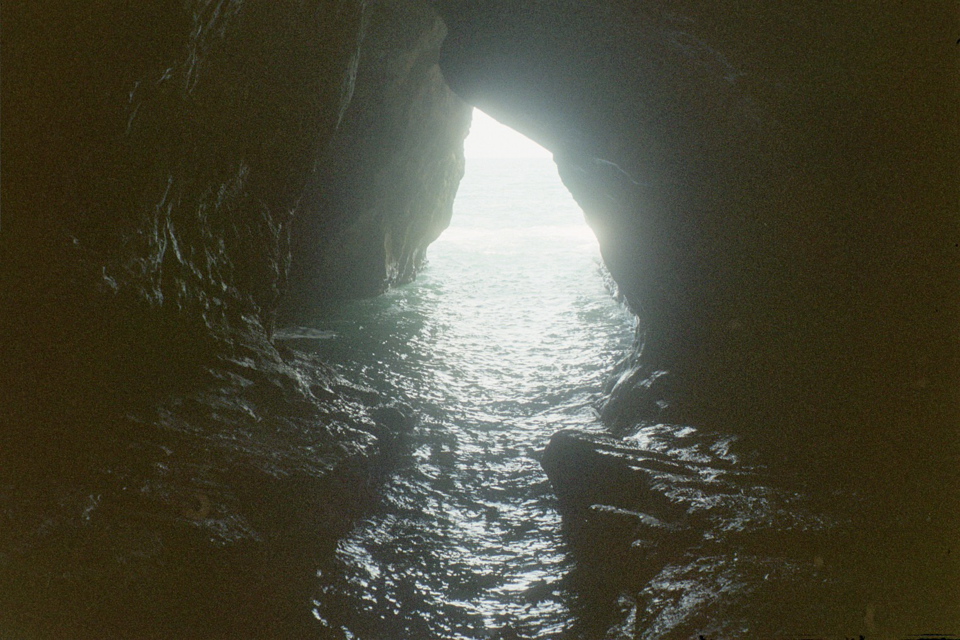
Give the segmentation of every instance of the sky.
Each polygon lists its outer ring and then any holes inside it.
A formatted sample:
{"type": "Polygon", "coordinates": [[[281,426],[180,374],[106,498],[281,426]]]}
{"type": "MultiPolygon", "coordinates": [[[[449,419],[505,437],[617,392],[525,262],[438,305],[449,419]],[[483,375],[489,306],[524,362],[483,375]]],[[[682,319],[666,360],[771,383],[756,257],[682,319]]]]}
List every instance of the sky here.
{"type": "Polygon", "coordinates": [[[502,124],[478,109],[474,108],[472,122],[469,134],[465,141],[465,158],[530,158],[535,157],[552,158],[552,153],[514,130],[502,124]]]}

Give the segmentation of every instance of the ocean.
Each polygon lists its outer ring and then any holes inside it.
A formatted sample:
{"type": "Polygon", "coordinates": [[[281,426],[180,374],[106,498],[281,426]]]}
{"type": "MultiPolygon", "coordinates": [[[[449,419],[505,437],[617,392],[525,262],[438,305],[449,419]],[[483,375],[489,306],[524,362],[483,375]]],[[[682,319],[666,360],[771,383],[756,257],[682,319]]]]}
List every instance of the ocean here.
{"type": "Polygon", "coordinates": [[[552,434],[563,427],[598,428],[597,408],[603,382],[632,344],[635,318],[614,299],[595,238],[549,158],[500,159],[470,158],[454,207],[453,223],[428,250],[428,262],[416,281],[372,300],[354,301],[316,318],[311,328],[321,338],[308,345],[348,377],[412,406],[421,417],[372,513],[340,543],[333,563],[319,570],[315,615],[336,637],[377,638],[555,638],[572,624],[571,598],[563,583],[573,564],[563,539],[556,501],[537,459],[552,434]]]}
{"type": "MultiPolygon", "coordinates": [[[[586,547],[570,548],[553,490],[538,461],[548,441],[558,430],[604,431],[598,417],[604,383],[633,345],[636,319],[616,300],[594,237],[549,159],[470,159],[457,199],[451,226],[428,250],[428,263],[416,281],[377,298],[351,302],[316,317],[311,326],[290,328],[296,348],[314,350],[345,375],[413,408],[420,420],[398,451],[395,464],[368,516],[340,541],[333,558],[318,568],[313,612],[326,638],[372,640],[593,639],[597,638],[790,637],[809,632],[835,636],[878,633],[914,619],[883,599],[893,571],[860,561],[868,528],[856,524],[862,498],[854,489],[810,494],[743,454],[734,436],[682,424],[637,424],[623,442],[647,468],[648,482],[679,511],[675,520],[655,531],[625,531],[627,552],[619,552],[604,538],[609,521],[597,520],[586,547]]],[[[648,515],[627,510],[619,515],[647,523],[648,515]]],[[[876,557],[888,558],[899,552],[877,548],[876,557]]],[[[639,497],[635,509],[650,507],[639,497]]]]}

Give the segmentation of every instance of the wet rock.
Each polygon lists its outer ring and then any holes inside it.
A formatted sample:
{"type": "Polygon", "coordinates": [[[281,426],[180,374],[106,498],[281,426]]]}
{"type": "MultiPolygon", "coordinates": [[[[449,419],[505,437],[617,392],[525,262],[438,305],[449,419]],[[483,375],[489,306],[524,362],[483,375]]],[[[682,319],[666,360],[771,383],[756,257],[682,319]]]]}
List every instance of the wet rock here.
{"type": "MultiPolygon", "coordinates": [[[[684,508],[663,493],[653,470],[665,463],[656,459],[656,455],[630,446],[610,436],[567,430],[554,434],[544,452],[541,462],[564,508],[582,515],[593,505],[609,505],[625,509],[635,509],[650,513],[651,521],[672,520],[682,516],[684,508]]],[[[687,473],[681,465],[667,463],[674,472],[687,473]]]]}
{"type": "MultiPolygon", "coordinates": [[[[565,431],[556,435],[543,455],[544,467],[557,490],[565,529],[579,563],[567,581],[581,599],[581,621],[592,635],[609,632],[637,638],[684,638],[711,629],[719,637],[745,635],[773,636],[804,628],[812,618],[823,632],[842,635],[844,628],[861,629],[863,601],[888,612],[884,629],[901,635],[920,618],[947,624],[953,614],[937,606],[920,605],[903,590],[890,591],[890,575],[916,576],[950,569],[911,569],[919,556],[894,553],[906,539],[917,545],[922,535],[915,527],[891,522],[878,526],[861,495],[851,490],[826,497],[815,488],[784,485],[779,475],[735,456],[729,440],[687,427],[663,424],[640,427],[633,436],[621,438],[565,431]],[[912,613],[901,608],[911,601],[912,613]]],[[[915,582],[910,591],[924,588],[915,582]]]]}
{"type": "Polygon", "coordinates": [[[327,144],[350,97],[349,71],[361,37],[362,8],[359,3],[316,3],[278,9],[266,1],[190,2],[175,6],[152,5],[135,14],[103,8],[80,9],[64,2],[10,10],[11,32],[3,59],[13,61],[4,90],[4,111],[20,114],[6,141],[3,200],[7,212],[0,240],[4,260],[0,288],[11,312],[1,318],[4,339],[31,344],[24,366],[47,361],[48,374],[57,374],[73,352],[88,387],[112,366],[90,367],[91,362],[108,363],[130,377],[130,358],[142,365],[161,355],[184,355],[196,341],[212,334],[223,340],[269,328],[286,276],[288,225],[320,149],[327,144]]]}
{"type": "Polygon", "coordinates": [[[376,391],[368,387],[354,383],[342,383],[334,386],[334,391],[339,394],[350,398],[368,406],[375,406],[380,403],[380,394],[376,391]]]}
{"type": "Polygon", "coordinates": [[[397,441],[414,422],[410,409],[388,405],[369,406],[343,395],[335,402],[316,403],[309,389],[350,386],[311,356],[288,352],[288,360],[229,360],[209,369],[201,387],[188,394],[159,397],[126,406],[126,413],[98,416],[114,422],[112,433],[125,432],[126,438],[85,443],[64,443],[57,451],[3,451],[0,508],[4,520],[0,546],[5,552],[0,581],[21,586],[0,596],[0,626],[31,636],[92,638],[115,634],[127,637],[248,637],[254,628],[273,637],[307,637],[318,633],[309,606],[316,569],[373,498],[397,441]]]}
{"type": "Polygon", "coordinates": [[[678,463],[658,459],[655,453],[639,449],[609,436],[566,430],[554,435],[544,452],[541,463],[558,496],[565,529],[583,565],[578,578],[585,590],[609,604],[618,591],[639,589],[677,553],[693,543],[698,535],[689,522],[688,505],[666,492],[672,487],[664,481],[664,475],[690,476],[690,472],[678,463]]]}
{"type": "Polygon", "coordinates": [[[954,158],[939,144],[944,130],[954,131],[950,81],[940,63],[941,45],[914,46],[916,41],[946,43],[942,26],[949,17],[943,5],[877,14],[864,5],[835,5],[825,12],[807,2],[787,8],[759,4],[729,8],[702,2],[636,4],[435,0],[450,30],[440,58],[446,79],[458,94],[552,150],[562,177],[597,234],[606,266],[641,323],[632,369],[638,374],[615,391],[605,413],[627,430],[631,421],[686,423],[744,436],[781,468],[841,486],[874,477],[872,491],[885,492],[873,469],[905,465],[885,442],[909,440],[911,473],[922,473],[923,460],[936,453],[931,442],[952,442],[958,407],[955,329],[958,314],[956,247],[941,240],[955,234],[956,198],[926,182],[953,185],[954,158]],[[938,381],[921,394],[911,391],[919,378],[938,381]],[[775,33],[790,33],[789,45],[774,45],[775,33]],[[921,79],[906,69],[930,69],[921,79]]]}
{"type": "MultiPolygon", "coordinates": [[[[257,0],[156,7],[134,18],[102,9],[78,12],[61,4],[11,10],[5,24],[16,25],[3,57],[18,61],[4,86],[4,109],[22,114],[5,139],[4,221],[0,241],[0,292],[8,312],[0,315],[0,342],[8,364],[0,372],[0,413],[9,419],[11,440],[51,441],[136,397],[202,386],[206,368],[219,357],[258,364],[277,355],[269,338],[291,260],[291,232],[301,267],[318,255],[341,252],[351,257],[331,257],[327,281],[354,295],[413,277],[427,245],[446,224],[462,168],[462,140],[468,125],[468,108],[447,89],[435,61],[446,29],[430,8],[416,2],[344,3],[319,2],[278,9],[257,0]],[[350,110],[354,97],[364,104],[350,110]]],[[[268,383],[256,385],[258,410],[286,412],[284,392],[268,383]]],[[[330,297],[313,270],[309,281],[297,280],[311,308],[330,297]]],[[[368,394],[362,401],[373,407],[381,400],[349,385],[326,400],[368,394]]],[[[81,441],[97,434],[66,434],[81,441]]]]}
{"type": "MultiPolygon", "coordinates": [[[[829,502],[852,486],[868,516],[856,528],[878,534],[835,551],[858,581],[833,602],[858,602],[855,618],[891,630],[904,621],[937,628],[956,608],[937,584],[956,583],[957,565],[922,525],[956,529],[957,320],[956,157],[948,136],[957,129],[953,68],[942,57],[954,44],[952,9],[939,2],[878,12],[863,3],[676,3],[433,1],[442,21],[421,3],[326,1],[281,5],[263,0],[196,1],[123,7],[65,2],[7,3],[3,19],[3,218],[0,236],[0,409],[3,582],[23,587],[2,592],[3,627],[23,636],[240,634],[267,610],[271,589],[302,591],[302,557],[331,542],[358,504],[346,498],[369,486],[383,434],[404,421],[387,411],[370,415],[381,400],[275,350],[268,339],[291,267],[296,309],[337,295],[373,293],[413,276],[429,240],[444,226],[459,175],[467,109],[445,86],[554,150],[562,178],[585,209],[617,286],[641,319],[638,346],[604,413],[624,436],[666,419],[744,437],[774,469],[829,502]]],[[[770,620],[803,580],[802,563],[774,550],[790,520],[769,522],[770,495],[728,471],[712,449],[678,459],[687,446],[676,432],[656,454],[593,436],[559,435],[544,461],[566,509],[601,541],[672,531],[674,507],[702,519],[703,544],[652,581],[632,631],[697,635],[683,608],[717,620],[727,614],[708,602],[755,602],[770,620]],[[778,533],[744,558],[707,545],[741,527],[778,533]],[[779,600],[748,593],[770,574],[784,586],[779,600]]],[[[265,635],[302,637],[293,614],[268,621],[265,635]]]]}
{"type": "MultiPolygon", "coordinates": [[[[608,506],[675,522],[658,510],[680,497],[694,528],[720,542],[671,551],[672,562],[637,605],[633,592],[623,597],[638,614],[615,633],[593,628],[585,637],[694,637],[715,628],[721,638],[801,634],[815,618],[839,637],[859,629],[874,588],[903,603],[887,620],[903,626],[956,625],[956,606],[922,585],[880,588],[875,575],[940,575],[935,548],[919,543],[903,554],[888,552],[931,514],[957,525],[957,494],[927,469],[956,469],[958,409],[957,325],[960,275],[956,237],[956,156],[940,143],[944,131],[956,131],[957,96],[941,60],[944,45],[956,43],[941,27],[949,18],[944,4],[877,14],[865,5],[798,5],[680,3],[536,2],[435,0],[450,29],[440,60],[446,79],[460,95],[552,150],[562,177],[597,235],[606,266],[639,319],[638,341],[602,413],[616,435],[630,437],[655,426],[690,425],[702,431],[739,436],[737,446],[766,468],[766,480],[735,475],[709,447],[681,461],[691,473],[668,475],[648,468],[649,457],[589,436],[557,435],[543,458],[570,529],[589,532],[576,547],[594,555],[630,547],[634,523],[608,506]],[[768,522],[771,495],[787,504],[798,495],[811,500],[850,530],[883,532],[874,543],[845,545],[850,579],[833,574],[831,622],[812,605],[827,590],[821,577],[807,574],[790,520],[768,522]],[[730,530],[762,522],[770,532],[761,553],[734,553],[730,530]],[[920,606],[914,592],[940,605],[920,606]],[[837,499],[854,490],[858,501],[837,499]],[[887,560],[869,560],[881,548],[887,560]],[[893,513],[901,524],[886,530],[893,513]]],[[[581,591],[603,593],[618,563],[598,560],[601,568],[581,591]]],[[[676,461],[689,445],[668,437],[656,451],[676,461]]],[[[745,470],[747,455],[732,465],[745,470]]]]}
{"type": "Polygon", "coordinates": [[[377,295],[390,286],[411,281],[423,264],[426,248],[449,223],[454,196],[464,171],[463,140],[469,127],[470,107],[449,89],[438,66],[440,47],[447,31],[443,22],[427,3],[416,0],[380,0],[366,3],[367,19],[351,104],[344,112],[337,133],[319,160],[319,167],[300,204],[301,215],[293,222],[292,257],[289,288],[284,303],[284,314],[294,318],[334,299],[377,295]]]}

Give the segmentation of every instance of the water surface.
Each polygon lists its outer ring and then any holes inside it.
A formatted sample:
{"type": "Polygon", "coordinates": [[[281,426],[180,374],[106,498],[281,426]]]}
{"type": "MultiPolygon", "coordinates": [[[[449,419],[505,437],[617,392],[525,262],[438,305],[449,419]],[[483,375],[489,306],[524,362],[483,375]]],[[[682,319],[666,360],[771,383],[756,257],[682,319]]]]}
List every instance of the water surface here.
{"type": "Polygon", "coordinates": [[[281,333],[298,348],[315,350],[348,377],[412,406],[421,420],[399,451],[397,464],[370,515],[340,542],[334,558],[319,569],[314,614],[331,637],[367,640],[561,638],[789,637],[811,633],[832,636],[915,631],[910,620],[951,619],[936,608],[913,603],[915,611],[905,613],[902,597],[889,591],[898,553],[853,518],[864,498],[853,490],[797,489],[739,452],[735,438],[685,425],[638,424],[623,443],[635,449],[626,454],[647,471],[649,485],[673,504],[667,528],[637,527],[657,501],[631,500],[627,509],[600,507],[585,544],[574,554],[566,542],[553,491],[537,460],[550,437],[563,427],[602,431],[596,411],[604,382],[633,343],[634,319],[611,296],[595,240],[548,159],[540,160],[472,160],[458,196],[452,227],[430,248],[428,265],[416,282],[373,300],[353,302],[305,327],[291,327],[281,333]],[[629,526],[621,538],[607,532],[629,526]]]}
{"type": "Polygon", "coordinates": [[[570,603],[560,581],[573,565],[562,538],[554,496],[537,458],[551,435],[563,426],[591,427],[597,425],[596,405],[604,379],[633,341],[633,317],[610,296],[595,239],[549,159],[471,159],[455,205],[453,224],[429,250],[429,263],[416,282],[376,299],[348,304],[334,314],[316,318],[317,339],[296,341],[298,347],[316,349],[348,376],[412,405],[422,417],[375,512],[341,543],[333,565],[322,568],[315,615],[340,635],[363,638],[553,638],[570,625],[570,603]]]}

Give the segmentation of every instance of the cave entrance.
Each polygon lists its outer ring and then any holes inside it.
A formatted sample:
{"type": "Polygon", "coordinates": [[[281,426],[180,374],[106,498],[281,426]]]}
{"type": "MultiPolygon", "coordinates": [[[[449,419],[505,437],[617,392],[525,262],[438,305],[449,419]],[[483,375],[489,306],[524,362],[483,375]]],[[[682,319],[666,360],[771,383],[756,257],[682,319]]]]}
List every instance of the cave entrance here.
{"type": "Polygon", "coordinates": [[[480,361],[497,352],[503,365],[510,364],[514,384],[523,378],[521,371],[536,377],[531,368],[557,366],[590,344],[592,336],[606,333],[587,318],[602,307],[618,315],[620,310],[609,300],[598,242],[584,220],[584,214],[562,182],[550,152],[476,108],[465,146],[466,168],[455,199],[450,227],[428,249],[428,265],[421,277],[446,287],[456,299],[449,302],[461,310],[465,340],[471,331],[474,338],[461,345],[475,350],[480,361]]]}
{"type": "Polygon", "coordinates": [[[467,147],[466,173],[459,190],[450,227],[429,247],[427,264],[416,280],[375,299],[345,304],[327,327],[337,337],[322,341],[328,360],[344,369],[348,379],[364,381],[385,396],[411,404],[419,418],[392,479],[384,486],[380,505],[338,548],[335,571],[324,571],[316,616],[359,637],[518,637],[533,633],[558,636],[573,623],[572,605],[563,580],[572,567],[548,480],[538,460],[552,433],[564,427],[594,428],[603,381],[633,340],[633,319],[606,290],[597,241],[559,176],[549,153],[477,111],[467,147]]]}

